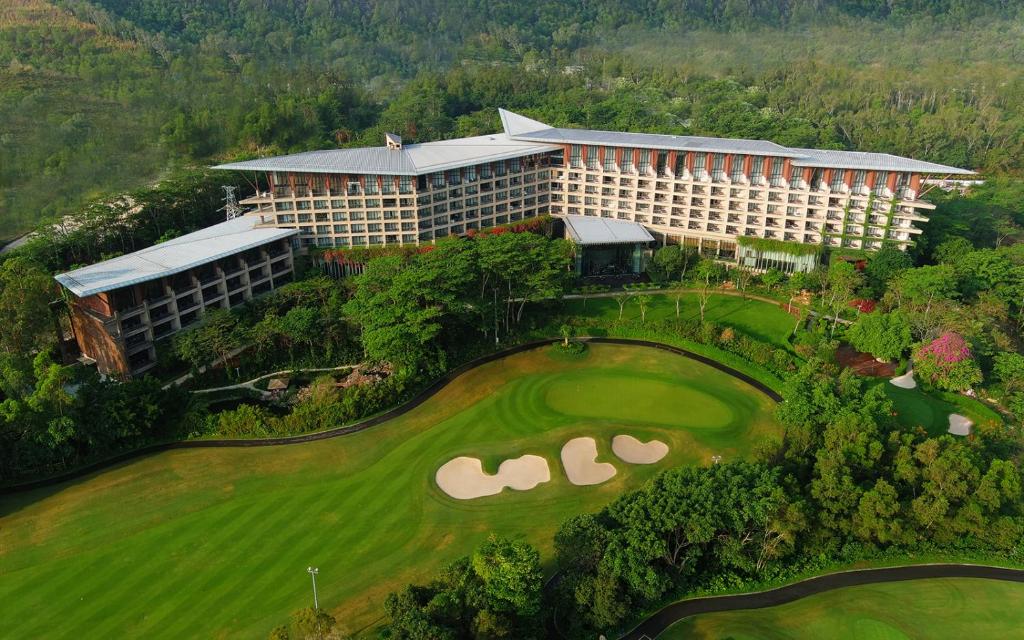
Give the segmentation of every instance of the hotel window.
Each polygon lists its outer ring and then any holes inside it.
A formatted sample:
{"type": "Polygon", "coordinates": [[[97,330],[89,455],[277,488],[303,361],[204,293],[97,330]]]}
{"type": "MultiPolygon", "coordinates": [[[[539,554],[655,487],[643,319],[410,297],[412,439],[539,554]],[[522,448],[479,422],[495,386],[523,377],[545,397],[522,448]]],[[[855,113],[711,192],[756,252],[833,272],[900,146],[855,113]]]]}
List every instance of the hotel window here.
{"type": "Polygon", "coordinates": [[[634,149],[628,148],[621,149],[622,157],[620,170],[625,173],[630,173],[634,171],[633,158],[634,149]]]}
{"type": "Polygon", "coordinates": [[[854,194],[863,195],[863,191],[866,184],[866,171],[862,170],[857,170],[854,174],[853,184],[851,186],[852,191],[854,194]]]}
{"type": "Polygon", "coordinates": [[[706,165],[706,154],[702,153],[695,154],[694,168],[693,173],[695,178],[702,181],[707,176],[707,172],[705,171],[706,165]]]}
{"type": "Polygon", "coordinates": [[[788,176],[788,180],[791,187],[796,188],[803,186],[802,173],[803,175],[803,168],[792,165],[790,168],[790,175],[788,176]]]}
{"type": "Polygon", "coordinates": [[[782,158],[777,157],[772,159],[772,162],[769,179],[771,187],[778,187],[783,186],[783,168],[784,162],[782,158]]]}
{"type": "Polygon", "coordinates": [[[675,165],[674,169],[674,173],[677,177],[685,175],[686,171],[686,164],[687,154],[688,153],[684,152],[677,153],[675,165]]]}
{"type": "Polygon", "coordinates": [[[335,221],[344,221],[348,219],[347,213],[343,212],[334,212],[332,215],[332,219],[335,221]]]}
{"type": "Polygon", "coordinates": [[[499,161],[494,164],[495,171],[495,175],[500,177],[506,175],[506,165],[504,161],[499,161]]]}
{"type": "Polygon", "coordinates": [[[328,202],[325,200],[314,200],[313,205],[315,209],[328,209],[328,202]]]}
{"type": "Polygon", "coordinates": [[[290,214],[277,215],[277,224],[295,223],[295,215],[290,214]]]}
{"type": "Polygon", "coordinates": [[[876,173],[874,190],[876,195],[884,196],[887,189],[888,172],[880,171],[876,173]]]}
{"type": "Polygon", "coordinates": [[[589,170],[595,170],[599,169],[599,159],[598,154],[599,148],[595,146],[589,146],[587,149],[587,154],[586,165],[589,170]]]}
{"type": "Polygon", "coordinates": [[[582,168],[581,155],[581,145],[571,145],[570,154],[570,168],[582,168]]]}
{"type": "Polygon", "coordinates": [[[445,186],[445,177],[443,172],[437,172],[432,175],[431,181],[434,188],[441,188],[445,186]]]}
{"type": "Polygon", "coordinates": [[[737,183],[742,181],[744,176],[743,171],[745,163],[745,156],[734,155],[732,159],[732,164],[730,178],[732,182],[737,183]]]}
{"type": "Polygon", "coordinates": [[[477,166],[470,166],[465,169],[465,174],[467,182],[475,182],[477,179],[477,166]]]}
{"type": "Polygon", "coordinates": [[[374,175],[366,175],[364,183],[365,194],[372,194],[374,195],[379,193],[378,176],[374,175]]]}
{"type": "Polygon", "coordinates": [[[348,181],[347,193],[351,196],[360,195],[360,184],[356,181],[348,181]]]}
{"type": "Polygon", "coordinates": [[[394,180],[393,176],[382,176],[382,193],[387,194],[394,194],[395,192],[394,180]]]}
{"type": "Polygon", "coordinates": [[[753,158],[751,165],[751,174],[749,177],[752,184],[764,184],[764,171],[765,157],[758,156],[753,158]]]}
{"type": "Polygon", "coordinates": [[[667,152],[659,151],[656,158],[656,171],[659,175],[663,175],[666,173],[667,163],[667,152]]]}
{"type": "Polygon", "coordinates": [[[365,204],[365,208],[381,207],[381,203],[380,199],[366,199],[365,204]]]}
{"type": "Polygon", "coordinates": [[[616,170],[615,155],[615,149],[610,147],[603,147],[604,156],[603,171],[612,172],[616,170]]]}
{"type": "Polygon", "coordinates": [[[461,176],[461,172],[457,169],[447,171],[447,181],[449,185],[460,185],[462,181],[461,176]]]}
{"type": "Polygon", "coordinates": [[[294,208],[292,202],[275,202],[275,211],[290,211],[294,208]]]}
{"type": "Polygon", "coordinates": [[[724,169],[725,163],[725,154],[713,154],[712,161],[712,179],[715,181],[723,181],[725,178],[725,173],[724,169]]]}
{"type": "Polygon", "coordinates": [[[350,215],[350,220],[365,220],[364,213],[360,212],[352,212],[350,215]]]}
{"type": "Polygon", "coordinates": [[[481,179],[490,179],[492,176],[492,171],[491,166],[488,162],[488,164],[484,164],[480,166],[480,175],[481,179]]]}
{"type": "Polygon", "coordinates": [[[382,231],[382,225],[379,223],[371,223],[367,225],[368,232],[374,232],[378,233],[382,231]]]}
{"type": "Polygon", "coordinates": [[[316,225],[316,233],[318,234],[325,235],[330,233],[330,225],[316,225]]]}
{"type": "Polygon", "coordinates": [[[650,172],[650,159],[651,151],[648,149],[641,149],[640,151],[639,160],[638,171],[642,176],[650,172]]]}
{"type": "Polygon", "coordinates": [[[352,224],[350,226],[351,232],[356,233],[361,233],[365,232],[366,228],[364,224],[352,224]]]}
{"type": "Polygon", "coordinates": [[[296,201],[296,208],[299,210],[311,210],[311,203],[308,201],[296,201]]]}
{"type": "Polygon", "coordinates": [[[302,223],[311,222],[312,218],[311,214],[299,214],[298,217],[298,222],[302,223]]]}
{"type": "Polygon", "coordinates": [[[838,169],[834,169],[832,172],[832,178],[829,187],[832,192],[839,193],[843,191],[845,171],[838,169]]]}
{"type": "Polygon", "coordinates": [[[522,163],[520,158],[512,158],[509,162],[510,171],[517,172],[521,171],[522,163]]]}
{"type": "Polygon", "coordinates": [[[341,199],[332,199],[330,202],[331,208],[336,209],[341,209],[345,207],[345,200],[341,199]]]}
{"type": "Polygon", "coordinates": [[[366,215],[366,220],[381,220],[381,211],[368,211],[366,215]]]}
{"type": "Polygon", "coordinates": [[[347,233],[348,229],[348,226],[343,224],[337,224],[332,226],[335,233],[347,233]]]}

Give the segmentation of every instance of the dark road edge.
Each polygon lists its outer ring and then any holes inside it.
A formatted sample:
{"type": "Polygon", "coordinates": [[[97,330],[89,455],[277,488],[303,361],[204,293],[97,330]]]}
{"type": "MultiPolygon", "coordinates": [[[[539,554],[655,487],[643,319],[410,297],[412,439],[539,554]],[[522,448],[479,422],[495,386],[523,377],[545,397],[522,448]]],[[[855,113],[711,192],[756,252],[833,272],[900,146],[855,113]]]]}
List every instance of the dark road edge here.
{"type": "Polygon", "coordinates": [[[883,568],[852,570],[821,575],[774,589],[751,593],[693,598],[672,603],[659,610],[623,636],[618,640],[654,640],[669,627],[679,621],[700,614],[766,608],[790,603],[806,597],[842,588],[863,585],[935,578],[972,578],[1024,582],[1024,570],[973,564],[922,564],[883,568]]]}
{"type": "MultiPolygon", "coordinates": [[[[84,476],[135,458],[169,450],[207,448],[230,448],[276,446],[305,443],[338,437],[360,432],[398,417],[416,408],[456,378],[477,367],[508,356],[559,342],[560,338],[549,338],[520,344],[470,361],[453,369],[436,380],[407,402],[385,412],[354,424],[318,432],[291,436],[251,439],[231,439],[185,440],[154,444],[129,451],[92,463],[60,475],[19,484],[0,486],[0,495],[19,493],[58,484],[84,476]]],[[[579,340],[593,343],[651,347],[687,357],[737,378],[766,395],[775,402],[781,402],[781,396],[765,384],[746,374],[708,357],[659,342],[618,338],[588,337],[579,340]]]]}

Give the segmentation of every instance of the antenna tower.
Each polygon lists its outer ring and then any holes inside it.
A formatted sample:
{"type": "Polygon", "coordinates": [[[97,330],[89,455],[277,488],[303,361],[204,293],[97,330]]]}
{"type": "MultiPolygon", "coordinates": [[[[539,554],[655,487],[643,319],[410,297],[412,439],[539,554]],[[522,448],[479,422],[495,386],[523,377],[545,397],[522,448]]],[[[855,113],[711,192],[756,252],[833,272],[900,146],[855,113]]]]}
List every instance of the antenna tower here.
{"type": "Polygon", "coordinates": [[[226,204],[222,208],[226,213],[226,219],[229,220],[239,217],[244,213],[243,209],[237,201],[235,193],[238,187],[226,185],[222,187],[226,193],[224,200],[226,204]]]}

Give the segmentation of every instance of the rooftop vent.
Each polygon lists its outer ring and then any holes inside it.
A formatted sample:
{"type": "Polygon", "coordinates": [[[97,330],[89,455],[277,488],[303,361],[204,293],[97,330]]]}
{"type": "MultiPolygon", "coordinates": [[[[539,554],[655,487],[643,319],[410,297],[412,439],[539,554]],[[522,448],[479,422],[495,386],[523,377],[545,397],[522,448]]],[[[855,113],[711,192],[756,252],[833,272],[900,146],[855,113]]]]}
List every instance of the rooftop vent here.
{"type": "Polygon", "coordinates": [[[397,150],[402,148],[402,140],[400,136],[396,134],[392,133],[386,133],[385,135],[386,145],[388,149],[395,149],[397,150]]]}

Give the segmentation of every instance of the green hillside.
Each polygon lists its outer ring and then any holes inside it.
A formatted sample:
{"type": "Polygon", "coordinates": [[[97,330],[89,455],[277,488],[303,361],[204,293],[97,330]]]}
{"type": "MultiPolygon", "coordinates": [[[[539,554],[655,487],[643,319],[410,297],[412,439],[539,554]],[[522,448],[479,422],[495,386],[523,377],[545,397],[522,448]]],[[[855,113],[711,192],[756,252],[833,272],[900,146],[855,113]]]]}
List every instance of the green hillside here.
{"type": "Polygon", "coordinates": [[[218,157],[261,154],[349,144],[378,144],[383,130],[395,130],[416,141],[495,130],[497,106],[516,108],[561,125],[766,138],[785,144],[881,150],[996,172],[1019,172],[1024,149],[1024,80],[1011,70],[1022,33],[1019,2],[940,0],[899,3],[865,0],[762,2],[620,2],[548,3],[535,1],[454,3],[438,1],[294,2],[127,0],[13,0],[0,9],[0,215],[0,239],[8,238],[102,195],[147,184],[182,165],[205,164],[218,157]]]}

